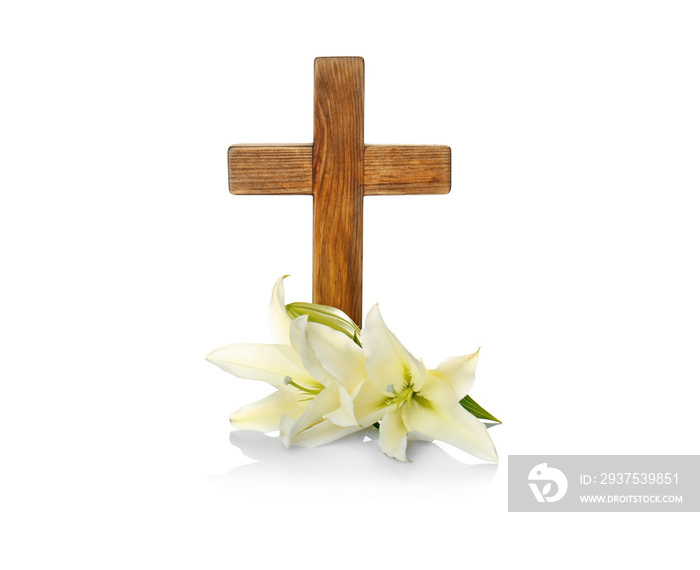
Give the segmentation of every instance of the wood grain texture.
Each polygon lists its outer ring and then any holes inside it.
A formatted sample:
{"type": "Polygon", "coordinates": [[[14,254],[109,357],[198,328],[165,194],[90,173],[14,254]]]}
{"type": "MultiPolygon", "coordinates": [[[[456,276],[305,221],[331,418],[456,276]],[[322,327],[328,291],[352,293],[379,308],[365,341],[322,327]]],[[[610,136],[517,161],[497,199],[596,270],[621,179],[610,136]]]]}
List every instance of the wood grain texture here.
{"type": "Polygon", "coordinates": [[[429,194],[446,194],[451,190],[451,150],[449,146],[434,145],[430,146],[390,146],[366,145],[364,157],[364,195],[429,194]]]}
{"type": "MultiPolygon", "coordinates": [[[[364,145],[363,187],[365,196],[381,195],[444,194],[450,192],[451,178],[451,152],[449,146],[433,145],[364,145]]],[[[270,195],[298,194],[307,195],[313,194],[312,179],[312,144],[283,145],[234,145],[229,148],[228,156],[229,168],[229,189],[232,194],[245,195],[265,194],[270,195]]]]}
{"type": "Polygon", "coordinates": [[[312,144],[299,144],[297,145],[232,145],[228,152],[229,174],[229,191],[233,194],[265,194],[269,195],[284,194],[312,194],[312,144]]]}
{"type": "Polygon", "coordinates": [[[362,320],[362,242],[364,123],[364,59],[357,57],[347,58],[319,58],[315,59],[314,84],[314,139],[312,165],[312,184],[314,199],[313,258],[313,302],[338,307],[360,325],[362,320]]]}

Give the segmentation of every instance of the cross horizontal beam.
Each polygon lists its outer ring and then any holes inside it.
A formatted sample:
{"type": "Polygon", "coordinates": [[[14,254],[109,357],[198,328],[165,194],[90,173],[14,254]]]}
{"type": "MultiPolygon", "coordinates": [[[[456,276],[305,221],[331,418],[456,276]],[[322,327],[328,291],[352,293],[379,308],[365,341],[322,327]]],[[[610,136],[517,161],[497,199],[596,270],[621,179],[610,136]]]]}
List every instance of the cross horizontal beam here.
{"type": "MultiPolygon", "coordinates": [[[[448,194],[451,186],[451,151],[449,146],[437,145],[364,145],[364,182],[363,187],[365,196],[392,195],[448,194]]],[[[252,145],[242,144],[230,146],[228,153],[229,173],[229,189],[232,194],[243,195],[278,195],[291,194],[312,195],[312,166],[313,144],[265,145],[252,145]]]]}

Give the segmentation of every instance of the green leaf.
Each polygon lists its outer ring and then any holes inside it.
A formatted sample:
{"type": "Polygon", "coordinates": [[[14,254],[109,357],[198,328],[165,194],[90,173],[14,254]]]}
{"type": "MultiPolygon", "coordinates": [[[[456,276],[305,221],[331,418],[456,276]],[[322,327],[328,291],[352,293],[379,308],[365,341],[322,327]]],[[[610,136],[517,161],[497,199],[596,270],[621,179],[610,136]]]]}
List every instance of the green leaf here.
{"type": "Polygon", "coordinates": [[[499,423],[503,423],[483,408],[470,396],[466,395],[459,403],[468,411],[476,417],[480,419],[485,419],[499,423]]]}
{"type": "Polygon", "coordinates": [[[362,346],[360,341],[361,331],[357,324],[352,321],[344,312],[336,308],[330,306],[310,303],[297,302],[286,305],[286,310],[291,319],[295,319],[303,315],[308,315],[309,321],[324,325],[343,333],[355,342],[358,346],[362,346]]]}

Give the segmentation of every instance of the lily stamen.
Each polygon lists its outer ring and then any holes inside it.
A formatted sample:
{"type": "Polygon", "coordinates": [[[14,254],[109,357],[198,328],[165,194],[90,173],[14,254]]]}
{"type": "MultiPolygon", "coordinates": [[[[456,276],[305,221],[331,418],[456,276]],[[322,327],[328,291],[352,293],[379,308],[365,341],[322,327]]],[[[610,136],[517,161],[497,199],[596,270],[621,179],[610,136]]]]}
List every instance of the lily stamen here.
{"type": "Polygon", "coordinates": [[[303,393],[312,396],[318,395],[322,391],[323,387],[315,388],[308,388],[300,385],[293,381],[293,379],[289,376],[284,377],[284,382],[286,385],[290,385],[296,388],[303,393]]]}
{"type": "MultiPolygon", "coordinates": [[[[387,399],[386,404],[388,406],[396,405],[397,409],[406,402],[408,408],[410,409],[410,404],[411,400],[415,397],[420,397],[418,392],[414,388],[413,384],[409,384],[405,385],[401,392],[395,392],[397,390],[392,390],[395,397],[387,399]]],[[[390,386],[393,388],[393,385],[389,385],[387,388],[390,386]]]]}

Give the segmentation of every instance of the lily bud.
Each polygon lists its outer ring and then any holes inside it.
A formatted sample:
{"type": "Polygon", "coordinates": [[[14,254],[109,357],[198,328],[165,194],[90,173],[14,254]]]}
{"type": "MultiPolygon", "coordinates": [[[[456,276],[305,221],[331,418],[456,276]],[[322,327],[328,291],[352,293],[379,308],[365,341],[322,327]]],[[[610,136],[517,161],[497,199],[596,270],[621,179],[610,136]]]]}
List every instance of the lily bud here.
{"type": "Polygon", "coordinates": [[[309,321],[323,325],[347,335],[351,339],[358,345],[362,346],[360,340],[360,328],[342,311],[336,308],[330,306],[310,303],[298,302],[286,304],[286,311],[290,318],[293,320],[303,315],[307,315],[309,321]]]}

